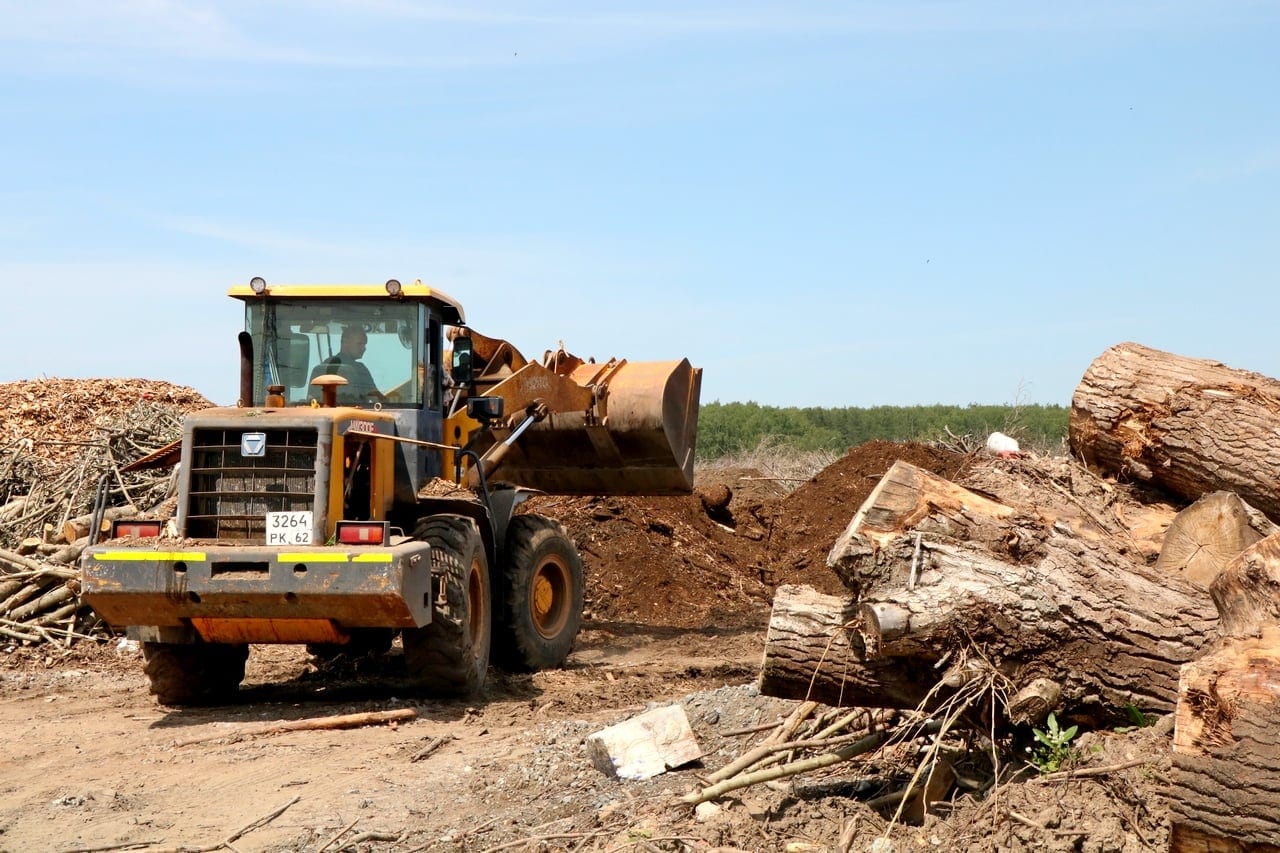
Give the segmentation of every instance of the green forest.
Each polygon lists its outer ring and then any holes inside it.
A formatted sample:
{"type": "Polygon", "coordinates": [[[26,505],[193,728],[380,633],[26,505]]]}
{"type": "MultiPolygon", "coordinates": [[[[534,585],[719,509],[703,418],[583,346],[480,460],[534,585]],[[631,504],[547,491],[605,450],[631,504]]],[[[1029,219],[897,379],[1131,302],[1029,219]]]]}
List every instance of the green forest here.
{"type": "Polygon", "coordinates": [[[1001,431],[1015,438],[1026,448],[1060,448],[1067,434],[1068,408],[1060,405],[969,405],[889,406],[833,408],[808,408],[763,406],[756,403],[724,403],[716,402],[701,405],[698,427],[697,455],[700,460],[713,460],[750,450],[767,440],[801,450],[821,450],[839,453],[870,440],[955,442],[959,438],[980,447],[990,432],[1001,431]]]}

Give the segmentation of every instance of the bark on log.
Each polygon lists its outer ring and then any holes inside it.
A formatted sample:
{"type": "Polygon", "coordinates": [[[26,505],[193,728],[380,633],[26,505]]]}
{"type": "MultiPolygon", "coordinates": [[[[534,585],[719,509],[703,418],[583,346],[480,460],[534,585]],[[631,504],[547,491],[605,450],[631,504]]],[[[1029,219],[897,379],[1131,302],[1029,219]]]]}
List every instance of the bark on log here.
{"type": "Polygon", "coordinates": [[[1201,655],[1213,634],[1217,616],[1206,595],[1180,579],[1163,577],[1123,556],[1106,537],[1080,536],[1069,526],[1001,505],[899,462],[867,501],[828,559],[849,588],[862,591],[858,601],[780,591],[767,634],[761,692],[786,698],[812,698],[832,704],[903,708],[917,705],[942,674],[934,667],[973,644],[1020,689],[1041,677],[1061,684],[1063,702],[1081,719],[1125,721],[1127,705],[1164,713],[1176,707],[1179,666],[1201,655]],[[945,534],[954,532],[977,541],[958,541],[945,534]]]}
{"type": "Polygon", "coordinates": [[[1176,515],[1165,534],[1165,541],[1155,565],[1156,571],[1181,574],[1198,587],[1208,589],[1213,580],[1230,561],[1251,545],[1280,529],[1262,514],[1250,506],[1233,493],[1220,491],[1207,494],[1176,515]]]}
{"type": "Polygon", "coordinates": [[[861,635],[851,627],[856,623],[858,606],[850,599],[822,594],[806,586],[782,585],[776,591],[768,629],[759,686],[762,694],[793,699],[807,699],[831,705],[900,708],[914,708],[939,676],[930,663],[916,664],[887,658],[875,659],[867,657],[861,635]]]}
{"type": "Polygon", "coordinates": [[[1256,373],[1232,368],[1215,361],[1178,356],[1133,343],[1123,343],[1109,348],[1090,365],[1073,395],[1069,426],[1069,443],[1074,454],[1096,469],[1156,485],[1191,501],[1215,490],[1232,491],[1275,521],[1280,521],[1280,444],[1273,439],[1280,426],[1280,381],[1256,373]]]}
{"type": "Polygon", "coordinates": [[[1169,796],[1172,826],[1170,846],[1172,853],[1258,853],[1280,849],[1280,693],[1280,626],[1268,625],[1259,637],[1232,640],[1216,653],[1183,666],[1173,748],[1174,763],[1169,796]]]}
{"type": "Polygon", "coordinates": [[[68,586],[60,585],[46,591],[39,597],[9,611],[6,616],[15,621],[22,621],[71,600],[76,596],[74,590],[68,586]]]}

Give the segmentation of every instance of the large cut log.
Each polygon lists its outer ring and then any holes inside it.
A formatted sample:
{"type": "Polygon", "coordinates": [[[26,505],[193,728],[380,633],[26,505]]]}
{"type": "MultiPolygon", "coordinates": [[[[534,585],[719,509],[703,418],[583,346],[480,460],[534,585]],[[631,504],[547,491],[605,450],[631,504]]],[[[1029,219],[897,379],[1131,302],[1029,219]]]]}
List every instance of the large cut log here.
{"type": "Polygon", "coordinates": [[[767,636],[759,687],[763,694],[794,699],[809,699],[834,706],[912,708],[919,704],[926,690],[939,678],[931,664],[867,656],[861,635],[856,629],[858,606],[852,599],[822,594],[808,587],[783,585],[776,590],[767,636]]]}
{"type": "Polygon", "coordinates": [[[1063,703],[1081,718],[1124,720],[1128,704],[1159,713],[1172,711],[1176,703],[1179,666],[1201,655],[1214,633],[1217,613],[1204,593],[1180,578],[1164,577],[1135,562],[1105,537],[1079,535],[1069,524],[1008,507],[900,462],[889,471],[832,550],[829,563],[858,597],[832,598],[779,590],[767,637],[761,680],[762,692],[786,698],[812,698],[833,704],[896,707],[915,707],[939,678],[941,665],[976,651],[1009,678],[1015,691],[1042,677],[1061,686],[1063,703]]]}
{"type": "Polygon", "coordinates": [[[1090,365],[1073,395],[1069,426],[1069,443],[1074,454],[1096,469],[1156,485],[1191,501],[1216,490],[1232,491],[1275,521],[1280,521],[1280,443],[1274,439],[1280,427],[1280,381],[1256,373],[1232,368],[1215,361],[1183,357],[1132,343],[1121,343],[1105,351],[1090,365]]]}
{"type": "Polygon", "coordinates": [[[1161,573],[1180,573],[1197,586],[1207,589],[1218,574],[1230,561],[1251,545],[1280,529],[1268,519],[1233,493],[1220,491],[1207,494],[1176,515],[1165,532],[1164,543],[1154,567],[1161,573]]]}
{"type": "Polygon", "coordinates": [[[1265,538],[1232,559],[1212,583],[1211,591],[1220,613],[1224,640],[1219,648],[1182,668],[1174,740],[1174,766],[1169,797],[1172,826],[1170,849],[1176,853],[1258,853],[1280,849],[1280,534],[1265,538]]]}

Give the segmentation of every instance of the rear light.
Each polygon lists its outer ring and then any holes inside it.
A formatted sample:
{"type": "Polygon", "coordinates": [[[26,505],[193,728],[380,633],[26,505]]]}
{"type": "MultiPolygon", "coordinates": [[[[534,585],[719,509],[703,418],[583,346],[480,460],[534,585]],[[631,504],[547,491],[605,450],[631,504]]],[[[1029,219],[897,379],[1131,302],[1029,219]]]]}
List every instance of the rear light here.
{"type": "Polygon", "coordinates": [[[158,520],[126,520],[118,519],[113,521],[111,531],[111,538],[127,537],[148,538],[160,537],[165,522],[158,520]]]}
{"type": "Polygon", "coordinates": [[[336,539],[339,544],[348,545],[382,545],[386,543],[389,537],[389,523],[373,521],[339,521],[336,525],[336,539]]]}

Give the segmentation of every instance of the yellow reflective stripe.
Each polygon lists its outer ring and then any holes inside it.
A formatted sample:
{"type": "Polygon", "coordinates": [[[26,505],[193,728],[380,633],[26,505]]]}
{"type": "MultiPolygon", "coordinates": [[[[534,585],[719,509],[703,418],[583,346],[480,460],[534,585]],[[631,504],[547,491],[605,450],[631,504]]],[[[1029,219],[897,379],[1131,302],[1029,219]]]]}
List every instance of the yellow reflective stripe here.
{"type": "Polygon", "coordinates": [[[144,551],[123,551],[119,552],[101,552],[93,554],[96,561],[205,561],[207,557],[206,553],[202,552],[144,551]]]}
{"type": "Polygon", "coordinates": [[[350,562],[349,554],[338,552],[316,551],[314,552],[285,552],[277,555],[277,561],[282,562],[290,562],[294,563],[307,562],[350,562]]]}
{"type": "Polygon", "coordinates": [[[388,563],[392,562],[392,554],[384,552],[372,553],[358,554],[352,557],[352,562],[365,562],[388,563]]]}

